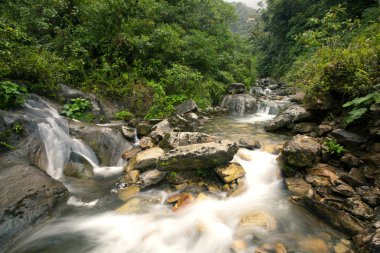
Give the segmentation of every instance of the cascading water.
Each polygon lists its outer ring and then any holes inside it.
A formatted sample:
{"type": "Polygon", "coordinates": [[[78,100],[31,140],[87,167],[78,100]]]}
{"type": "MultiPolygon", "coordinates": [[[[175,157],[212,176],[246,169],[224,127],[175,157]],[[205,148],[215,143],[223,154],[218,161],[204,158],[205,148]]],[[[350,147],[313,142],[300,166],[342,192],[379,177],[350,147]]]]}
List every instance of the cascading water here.
{"type": "MultiPolygon", "coordinates": [[[[92,167],[95,175],[106,176],[113,175],[121,172],[122,168],[122,164],[119,162],[112,167],[101,167],[97,158],[93,150],[87,145],[81,141],[70,136],[68,123],[65,118],[61,117],[55,108],[51,106],[44,100],[36,96],[32,96],[32,99],[26,101],[24,113],[29,116],[36,118],[39,136],[44,145],[47,159],[46,170],[51,177],[58,179],[62,177],[64,169],[70,160],[71,154],[75,154],[85,159],[92,167]]],[[[114,155],[120,162],[120,155],[123,149],[114,155]]]]}
{"type": "MultiPolygon", "coordinates": [[[[320,241],[326,245],[333,245],[334,241],[341,239],[339,235],[318,223],[313,219],[289,204],[276,161],[277,156],[263,151],[251,151],[241,148],[232,161],[242,164],[246,172],[245,181],[246,191],[240,195],[227,198],[223,195],[205,192],[207,197],[200,197],[193,203],[175,212],[165,203],[170,194],[156,189],[134,195],[124,204],[120,203],[115,207],[104,206],[98,212],[95,207],[92,214],[87,213],[67,216],[34,231],[32,235],[11,251],[15,253],[39,253],[94,252],[98,253],[109,252],[172,253],[223,253],[232,252],[237,253],[254,252],[260,246],[266,243],[273,245],[280,243],[285,245],[289,252],[311,252],[326,253],[324,246],[317,251],[310,251],[309,243],[301,242],[320,241]]],[[[216,127],[222,127],[223,132],[228,135],[242,134],[242,129],[246,129],[246,136],[252,135],[250,125],[242,124],[243,128],[233,127],[229,124],[217,122],[216,127]]],[[[98,210],[104,201],[83,202],[77,199],[72,199],[71,204],[78,210],[96,206],[98,210]]],[[[227,122],[231,121],[237,126],[241,125],[240,118],[226,118],[227,122]]],[[[203,128],[209,133],[219,132],[219,128],[203,128]]],[[[283,142],[282,137],[273,141],[283,142]]]]}

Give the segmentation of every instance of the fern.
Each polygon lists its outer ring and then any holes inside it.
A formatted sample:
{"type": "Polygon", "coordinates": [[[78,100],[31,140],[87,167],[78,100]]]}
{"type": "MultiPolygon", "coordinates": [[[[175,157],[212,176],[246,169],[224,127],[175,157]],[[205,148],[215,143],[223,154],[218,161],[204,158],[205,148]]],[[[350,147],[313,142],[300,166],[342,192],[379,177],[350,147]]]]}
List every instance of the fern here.
{"type": "Polygon", "coordinates": [[[380,103],[380,93],[378,92],[375,92],[371,93],[366,96],[357,98],[344,104],[343,107],[345,108],[349,107],[353,107],[353,108],[349,113],[348,117],[346,119],[346,124],[350,124],[356,120],[361,118],[367,113],[368,109],[368,107],[372,105],[372,104],[376,104],[380,103]]]}

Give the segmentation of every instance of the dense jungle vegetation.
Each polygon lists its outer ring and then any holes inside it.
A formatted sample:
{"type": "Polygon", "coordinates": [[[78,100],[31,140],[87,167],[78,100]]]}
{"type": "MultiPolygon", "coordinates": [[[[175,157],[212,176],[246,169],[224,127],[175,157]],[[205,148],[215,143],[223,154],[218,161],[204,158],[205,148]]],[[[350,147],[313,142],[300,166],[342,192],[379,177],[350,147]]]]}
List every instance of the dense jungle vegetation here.
{"type": "Polygon", "coordinates": [[[106,0],[93,1],[83,0],[5,0],[0,3],[0,79],[3,91],[11,89],[9,81],[24,85],[29,91],[55,98],[58,84],[62,83],[115,100],[124,108],[137,116],[150,118],[166,116],[173,112],[175,104],[192,97],[201,107],[217,104],[227,85],[233,82],[242,82],[249,86],[255,83],[256,78],[268,76],[284,80],[316,98],[330,91],[347,101],[356,97],[364,96],[380,88],[380,34],[379,5],[376,0],[268,0],[264,9],[252,10],[241,4],[229,4],[219,0],[106,0]]]}

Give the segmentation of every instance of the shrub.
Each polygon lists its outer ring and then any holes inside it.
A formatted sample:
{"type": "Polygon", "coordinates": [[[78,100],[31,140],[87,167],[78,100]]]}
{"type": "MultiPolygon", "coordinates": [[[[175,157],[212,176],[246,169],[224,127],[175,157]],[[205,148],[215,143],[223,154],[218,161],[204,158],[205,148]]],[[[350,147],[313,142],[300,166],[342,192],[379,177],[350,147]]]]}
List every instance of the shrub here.
{"type": "Polygon", "coordinates": [[[326,138],[323,143],[325,147],[327,152],[332,155],[339,156],[341,155],[346,151],[344,147],[337,143],[335,139],[330,138],[326,138]]]}
{"type": "Polygon", "coordinates": [[[27,93],[27,92],[26,88],[18,85],[9,81],[2,81],[4,82],[0,82],[0,109],[5,109],[7,110],[12,108],[15,107],[23,105],[26,99],[27,93]]]}
{"type": "Polygon", "coordinates": [[[121,111],[115,114],[115,118],[119,120],[129,121],[133,119],[134,117],[134,115],[130,112],[128,110],[124,110],[122,111],[121,111]]]}
{"type": "Polygon", "coordinates": [[[71,99],[69,103],[64,105],[62,110],[61,113],[62,114],[70,118],[79,120],[88,121],[92,121],[93,117],[93,116],[89,111],[92,107],[91,103],[87,100],[82,98],[74,98],[76,99],[71,99]]]}
{"type": "Polygon", "coordinates": [[[368,110],[369,107],[373,104],[379,104],[380,102],[380,93],[378,92],[372,92],[366,96],[357,98],[344,104],[343,107],[349,107],[353,108],[349,113],[348,117],[346,119],[346,124],[350,124],[356,120],[362,118],[368,110]]]}

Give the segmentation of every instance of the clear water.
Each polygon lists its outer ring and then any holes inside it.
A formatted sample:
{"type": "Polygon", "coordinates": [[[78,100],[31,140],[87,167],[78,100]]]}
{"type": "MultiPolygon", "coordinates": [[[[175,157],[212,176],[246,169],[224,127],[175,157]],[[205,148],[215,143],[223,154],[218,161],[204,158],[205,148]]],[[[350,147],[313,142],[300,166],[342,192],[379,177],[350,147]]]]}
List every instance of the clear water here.
{"type": "Polygon", "coordinates": [[[288,202],[288,195],[284,188],[277,164],[275,151],[267,152],[268,146],[281,144],[290,137],[286,135],[266,133],[262,127],[270,117],[264,113],[243,117],[224,117],[212,119],[198,130],[234,140],[250,137],[259,140],[263,145],[262,150],[251,151],[243,149],[234,157],[234,161],[239,163],[246,169],[246,191],[240,195],[228,198],[223,195],[210,195],[206,198],[202,198],[176,212],[172,211],[171,206],[166,204],[166,199],[173,193],[155,189],[134,195],[126,204],[110,191],[115,178],[96,178],[88,180],[61,178],[75,198],[71,198],[65,208],[48,222],[37,227],[33,231],[19,239],[16,245],[10,252],[62,253],[75,252],[117,253],[121,252],[130,253],[203,253],[254,252],[260,245],[267,243],[274,245],[281,242],[289,252],[332,252],[334,246],[342,237],[288,202]]]}

